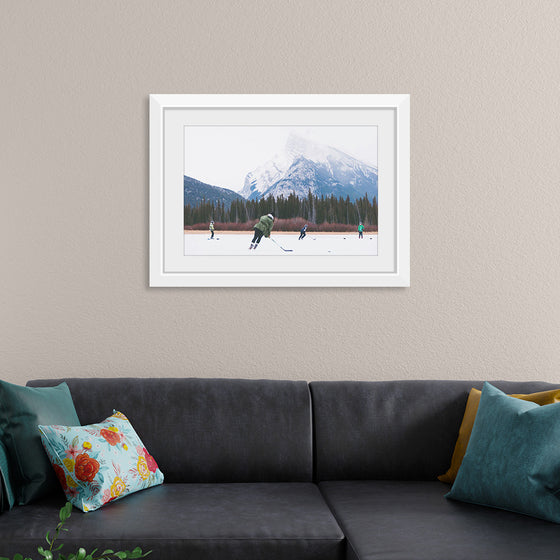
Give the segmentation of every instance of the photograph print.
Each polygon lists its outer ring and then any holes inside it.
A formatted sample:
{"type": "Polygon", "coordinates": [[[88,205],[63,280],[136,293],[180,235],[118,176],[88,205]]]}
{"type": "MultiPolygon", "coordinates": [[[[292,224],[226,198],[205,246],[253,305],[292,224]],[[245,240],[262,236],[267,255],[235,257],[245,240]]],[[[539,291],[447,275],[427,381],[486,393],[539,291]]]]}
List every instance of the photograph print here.
{"type": "Polygon", "coordinates": [[[254,259],[260,256],[281,256],[286,259],[301,256],[378,256],[378,237],[383,235],[378,226],[378,127],[370,125],[243,125],[185,125],[184,130],[184,170],[183,183],[184,205],[184,256],[236,256],[254,259]]]}
{"type": "Polygon", "coordinates": [[[151,287],[404,287],[410,286],[410,95],[402,94],[151,94],[149,128],[150,163],[149,216],[149,283],[151,287]]]}

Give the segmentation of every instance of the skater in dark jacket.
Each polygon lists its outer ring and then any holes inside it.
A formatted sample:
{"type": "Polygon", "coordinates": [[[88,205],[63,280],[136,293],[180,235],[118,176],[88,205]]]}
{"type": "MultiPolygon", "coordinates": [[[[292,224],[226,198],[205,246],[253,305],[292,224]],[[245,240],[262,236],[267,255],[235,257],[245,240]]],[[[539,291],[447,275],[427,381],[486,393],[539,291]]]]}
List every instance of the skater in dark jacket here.
{"type": "Polygon", "coordinates": [[[270,236],[274,222],[274,217],[270,212],[268,215],[262,216],[259,221],[254,227],[254,235],[249,249],[256,249],[263,236],[268,238],[270,236]]]}
{"type": "Polygon", "coordinates": [[[306,235],[306,231],[309,225],[305,224],[300,231],[300,235],[298,239],[298,240],[302,240],[306,235]]]}

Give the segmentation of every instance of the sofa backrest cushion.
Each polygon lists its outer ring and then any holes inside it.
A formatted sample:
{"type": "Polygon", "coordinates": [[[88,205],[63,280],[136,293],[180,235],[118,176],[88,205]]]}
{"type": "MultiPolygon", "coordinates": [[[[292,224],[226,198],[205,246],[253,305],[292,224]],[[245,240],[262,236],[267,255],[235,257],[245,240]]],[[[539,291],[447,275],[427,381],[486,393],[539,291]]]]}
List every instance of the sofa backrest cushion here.
{"type": "MultiPolygon", "coordinates": [[[[412,480],[435,480],[438,475],[446,471],[449,465],[471,387],[481,388],[483,382],[461,381],[417,380],[419,381],[343,382],[314,382],[310,383],[314,422],[316,479],[321,480],[356,480],[379,479],[412,480]]],[[[492,381],[493,385],[507,393],[528,393],[553,389],[558,386],[542,382],[514,382],[492,381]]]]}
{"type": "Polygon", "coordinates": [[[251,482],[310,481],[312,477],[312,436],[310,398],[308,386],[305,381],[169,378],[71,378],[56,380],[35,380],[28,382],[29,386],[50,386],[67,381],[81,425],[96,423],[108,416],[116,409],[127,416],[145,445],[157,462],[167,482],[251,482]]]}

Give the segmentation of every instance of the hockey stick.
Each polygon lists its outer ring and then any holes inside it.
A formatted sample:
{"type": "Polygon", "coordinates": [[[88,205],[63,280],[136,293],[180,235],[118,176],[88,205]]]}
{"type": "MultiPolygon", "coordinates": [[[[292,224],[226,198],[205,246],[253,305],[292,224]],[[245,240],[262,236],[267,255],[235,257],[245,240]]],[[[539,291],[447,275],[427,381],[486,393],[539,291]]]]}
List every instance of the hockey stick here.
{"type": "Polygon", "coordinates": [[[272,241],[279,247],[284,251],[287,252],[293,252],[293,249],[286,249],[284,248],[280,245],[271,237],[268,238],[272,241]]]}

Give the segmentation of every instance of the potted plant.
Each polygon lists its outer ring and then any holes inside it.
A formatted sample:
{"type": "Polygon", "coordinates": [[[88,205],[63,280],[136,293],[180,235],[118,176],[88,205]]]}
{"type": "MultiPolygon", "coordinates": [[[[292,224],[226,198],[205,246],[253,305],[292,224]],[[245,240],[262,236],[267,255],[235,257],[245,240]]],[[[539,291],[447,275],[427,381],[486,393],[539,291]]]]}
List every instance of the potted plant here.
{"type": "MultiPolygon", "coordinates": [[[[62,531],[69,531],[64,526],[71,514],[72,504],[68,502],[60,509],[59,516],[60,520],[55,529],[54,535],[50,536],[50,531],[47,532],[45,539],[49,548],[39,546],[37,550],[41,558],[45,560],[110,560],[119,559],[119,560],[143,558],[149,555],[151,551],[143,553],[141,548],[137,547],[130,551],[116,551],[109,549],[99,552],[95,549],[89,553],[81,547],[75,552],[64,555],[60,552],[64,545],[61,543],[55,547],[55,543],[62,531]]],[[[19,554],[15,554],[12,560],[33,560],[20,554],[19,554]]],[[[0,557],[0,560],[11,560],[8,558],[4,557],[0,557]]]]}

